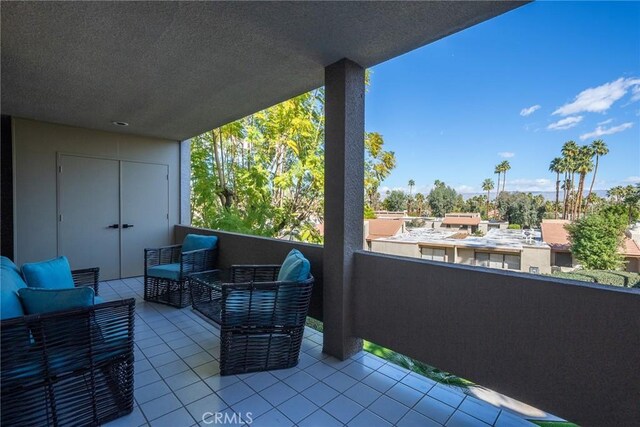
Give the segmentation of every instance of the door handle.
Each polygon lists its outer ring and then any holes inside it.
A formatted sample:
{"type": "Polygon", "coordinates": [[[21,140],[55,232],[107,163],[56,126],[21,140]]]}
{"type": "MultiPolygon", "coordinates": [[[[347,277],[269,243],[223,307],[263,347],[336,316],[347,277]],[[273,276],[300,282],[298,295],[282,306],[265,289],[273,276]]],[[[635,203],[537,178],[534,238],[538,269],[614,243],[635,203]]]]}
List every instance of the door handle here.
{"type": "Polygon", "coordinates": [[[123,224],[122,227],[122,228],[126,229],[127,228],[135,227],[134,226],[133,224],[123,224]]]}
{"type": "Polygon", "coordinates": [[[109,225],[107,228],[117,229],[119,228],[119,224],[111,224],[113,225],[109,225]]]}

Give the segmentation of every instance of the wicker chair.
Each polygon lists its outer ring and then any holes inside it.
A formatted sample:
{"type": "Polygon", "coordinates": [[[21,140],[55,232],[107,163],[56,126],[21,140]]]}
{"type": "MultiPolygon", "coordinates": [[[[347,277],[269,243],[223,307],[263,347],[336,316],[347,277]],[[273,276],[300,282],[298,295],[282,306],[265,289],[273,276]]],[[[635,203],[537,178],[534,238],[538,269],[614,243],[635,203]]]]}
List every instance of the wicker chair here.
{"type": "Polygon", "coordinates": [[[221,353],[221,375],[228,375],[259,371],[290,368],[297,365],[314,279],[310,274],[307,280],[296,282],[277,282],[280,265],[244,265],[232,266],[229,272],[229,283],[224,283],[218,288],[206,287],[192,280],[191,287],[194,308],[206,315],[220,325],[221,353]]]}
{"type": "Polygon", "coordinates": [[[203,249],[186,252],[182,252],[183,245],[174,245],[151,249],[145,249],[144,254],[145,264],[144,269],[145,273],[144,284],[144,300],[164,304],[180,308],[183,308],[191,304],[191,296],[188,288],[187,275],[196,272],[214,269],[217,257],[217,249],[203,249]],[[170,268],[169,274],[157,274],[157,267],[170,268]]]}
{"type": "MultiPolygon", "coordinates": [[[[94,305],[90,307],[17,317],[0,321],[0,342],[2,353],[0,377],[2,425],[98,425],[130,413],[133,409],[133,333],[135,300],[129,299],[94,305]]],[[[92,286],[97,293],[98,285],[98,268],[71,272],[77,286],[92,286]]]]}

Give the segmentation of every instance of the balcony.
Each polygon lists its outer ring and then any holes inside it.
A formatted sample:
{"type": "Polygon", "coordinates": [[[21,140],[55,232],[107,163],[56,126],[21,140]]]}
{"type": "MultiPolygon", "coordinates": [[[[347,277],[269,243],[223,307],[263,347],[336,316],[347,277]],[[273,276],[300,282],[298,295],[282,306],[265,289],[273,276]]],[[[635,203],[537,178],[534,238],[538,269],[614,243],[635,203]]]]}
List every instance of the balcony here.
{"type": "Polygon", "coordinates": [[[241,415],[247,424],[258,426],[391,426],[487,425],[504,426],[534,426],[525,418],[553,420],[557,418],[481,388],[462,389],[438,383],[368,353],[360,352],[342,361],[322,352],[323,335],[310,328],[306,328],[299,365],[295,368],[251,374],[220,376],[218,360],[220,343],[217,329],[188,308],[181,310],[143,301],[143,278],[131,278],[102,282],[101,293],[107,300],[136,298],[135,343],[135,404],[133,414],[107,424],[111,426],[133,426],[144,425],[173,427],[214,424],[216,416],[226,416],[229,425],[241,415]]]}
{"type": "Polygon", "coordinates": [[[428,381],[360,351],[366,339],[561,417],[585,425],[640,425],[640,331],[640,292],[524,274],[362,252],[365,69],[520,6],[524,2],[300,2],[296,3],[170,2],[159,4],[140,2],[50,3],[18,2],[2,4],[2,111],[2,147],[2,252],[20,264],[67,254],[74,268],[100,266],[103,274],[123,278],[142,274],[142,247],[180,242],[188,231],[218,235],[221,269],[236,263],[278,264],[292,247],[300,249],[310,261],[316,282],[309,315],[324,322],[324,335],[308,330],[300,365],[292,370],[224,378],[217,374],[217,330],[187,309],[179,310],[142,302],[139,278],[107,281],[102,288],[105,298],[137,297],[135,384],[136,411],[112,425],[207,425],[203,412],[253,412],[262,424],[441,425],[516,425],[545,412],[514,414],[510,399],[493,394],[492,407],[458,391],[428,381]],[[324,247],[189,227],[189,138],[321,85],[325,85],[324,247]],[[132,165],[156,165],[147,182],[162,187],[162,198],[124,197],[135,187],[144,197],[150,192],[132,165]],[[142,234],[151,212],[155,212],[162,233],[142,234]],[[111,214],[85,233],[80,227],[106,212],[111,214]],[[123,217],[138,214],[138,221],[123,217]]]}

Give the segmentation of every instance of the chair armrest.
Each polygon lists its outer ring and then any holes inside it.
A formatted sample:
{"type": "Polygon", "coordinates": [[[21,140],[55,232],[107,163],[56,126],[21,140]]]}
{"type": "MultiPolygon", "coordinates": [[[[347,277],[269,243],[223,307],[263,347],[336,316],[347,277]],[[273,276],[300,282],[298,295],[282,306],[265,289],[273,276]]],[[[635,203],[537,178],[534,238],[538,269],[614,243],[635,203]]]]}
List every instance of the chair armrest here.
{"type": "Polygon", "coordinates": [[[152,267],[157,265],[177,263],[180,263],[182,244],[177,245],[173,245],[156,248],[144,248],[145,275],[148,267],[152,267]]]}
{"type": "Polygon", "coordinates": [[[181,277],[185,277],[189,274],[199,272],[215,269],[217,260],[217,249],[202,249],[186,252],[182,252],[181,257],[181,277]]]}
{"type": "Polygon", "coordinates": [[[255,282],[276,282],[281,265],[231,265],[231,275],[230,279],[232,283],[255,282]]]}
{"type": "Polygon", "coordinates": [[[91,268],[74,270],[71,272],[74,283],[76,287],[85,286],[90,286],[94,289],[95,295],[99,295],[99,267],[95,267],[91,268]]]}

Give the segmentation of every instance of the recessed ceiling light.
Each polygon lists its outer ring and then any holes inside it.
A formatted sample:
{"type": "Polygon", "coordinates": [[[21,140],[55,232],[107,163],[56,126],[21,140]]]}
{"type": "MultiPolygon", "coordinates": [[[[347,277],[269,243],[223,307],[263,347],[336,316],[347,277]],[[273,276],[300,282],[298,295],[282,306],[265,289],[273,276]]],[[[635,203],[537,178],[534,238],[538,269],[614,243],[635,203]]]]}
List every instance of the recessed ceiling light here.
{"type": "Polygon", "coordinates": [[[112,124],[116,126],[128,126],[129,124],[129,123],[121,121],[112,121],[112,124]]]}

